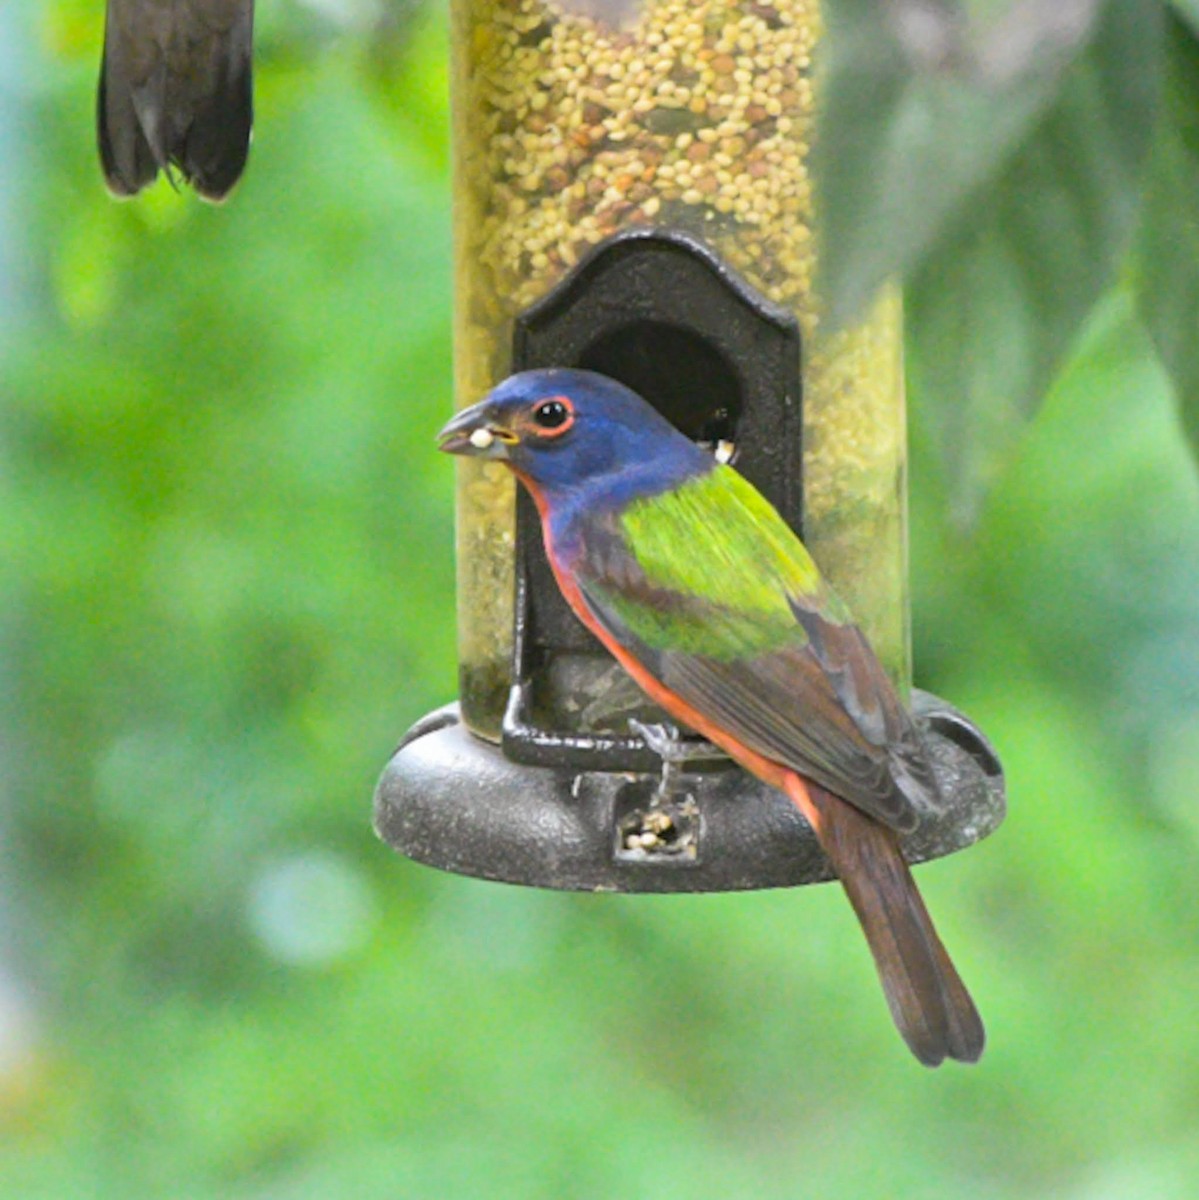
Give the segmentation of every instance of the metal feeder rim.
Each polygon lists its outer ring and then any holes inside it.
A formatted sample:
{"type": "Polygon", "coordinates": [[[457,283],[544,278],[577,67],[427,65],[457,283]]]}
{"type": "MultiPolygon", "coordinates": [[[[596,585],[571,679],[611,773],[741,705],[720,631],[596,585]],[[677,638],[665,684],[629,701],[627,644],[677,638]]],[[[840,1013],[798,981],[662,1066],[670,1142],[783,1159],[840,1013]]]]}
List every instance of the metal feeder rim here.
{"type": "MultiPolygon", "coordinates": [[[[786,797],[736,767],[682,774],[678,796],[656,803],[660,772],[583,770],[515,764],[495,745],[476,736],[462,723],[455,703],[424,716],[404,735],[375,792],[374,823],[379,837],[395,850],[426,865],[486,879],[566,890],[638,892],[708,892],[804,885],[834,877],[809,825],[786,797]],[[650,850],[629,844],[628,832],[648,817],[669,836],[649,838],[650,850]]],[[[993,746],[963,714],[935,696],[915,690],[911,702],[942,792],[943,807],[924,814],[916,831],[904,839],[905,855],[914,863],[953,853],[989,835],[1005,816],[1004,777],[993,746]]]]}

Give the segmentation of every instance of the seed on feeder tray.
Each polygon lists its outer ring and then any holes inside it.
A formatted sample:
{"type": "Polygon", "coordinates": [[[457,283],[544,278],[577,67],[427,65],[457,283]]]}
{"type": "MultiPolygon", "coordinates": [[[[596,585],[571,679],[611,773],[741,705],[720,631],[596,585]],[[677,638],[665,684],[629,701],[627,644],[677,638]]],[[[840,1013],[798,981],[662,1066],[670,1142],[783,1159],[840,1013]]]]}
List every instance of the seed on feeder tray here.
{"type": "Polygon", "coordinates": [[[669,832],[673,827],[673,822],[669,814],[661,809],[653,809],[646,814],[643,824],[646,831],[659,835],[669,832]]]}

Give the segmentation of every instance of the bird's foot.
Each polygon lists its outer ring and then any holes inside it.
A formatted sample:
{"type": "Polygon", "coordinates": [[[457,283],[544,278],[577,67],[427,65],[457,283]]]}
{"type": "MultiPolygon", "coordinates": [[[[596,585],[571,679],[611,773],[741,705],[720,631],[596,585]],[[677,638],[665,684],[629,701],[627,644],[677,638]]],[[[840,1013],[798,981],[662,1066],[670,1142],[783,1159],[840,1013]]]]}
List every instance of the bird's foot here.
{"type": "Polygon", "coordinates": [[[709,742],[684,739],[678,727],[668,723],[649,723],[630,718],[629,726],[662,761],[662,773],[653,803],[658,804],[668,803],[675,797],[682,774],[687,763],[701,761],[711,761],[724,757],[723,752],[709,742]]]}
{"type": "Polygon", "coordinates": [[[715,762],[727,759],[725,752],[708,740],[684,737],[679,728],[671,723],[649,723],[630,718],[628,725],[664,763],[683,764],[691,762],[715,762]]]}
{"type": "Polygon", "coordinates": [[[629,726],[665,764],[685,761],[687,749],[677,726],[667,723],[649,723],[629,718],[629,726]]]}

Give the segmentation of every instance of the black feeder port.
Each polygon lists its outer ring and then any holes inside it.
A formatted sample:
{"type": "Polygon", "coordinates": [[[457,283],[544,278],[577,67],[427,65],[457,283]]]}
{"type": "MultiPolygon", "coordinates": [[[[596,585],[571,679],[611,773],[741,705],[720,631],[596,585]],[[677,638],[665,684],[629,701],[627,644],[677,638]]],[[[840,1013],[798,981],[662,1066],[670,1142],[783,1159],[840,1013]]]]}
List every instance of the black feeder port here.
{"type": "MultiPolygon", "coordinates": [[[[374,823],[381,838],[400,853],[431,866],[488,879],[560,889],[631,892],[700,892],[800,885],[833,877],[813,832],[788,799],[744,772],[712,746],[686,733],[674,749],[682,760],[667,767],[641,731],[667,721],[571,613],[551,577],[534,505],[518,491],[516,528],[516,594],[512,684],[499,746],[471,733],[452,704],[422,719],[407,734],[378,782],[374,823]]],[[[637,226],[608,238],[514,322],[512,370],[561,365],[598,370],[632,387],[693,439],[724,450],[802,536],[803,528],[801,336],[793,313],[765,299],[691,233],[637,226]]],[[[924,861],[966,847],[996,829],[1005,813],[1003,772],[992,748],[968,718],[935,696],[915,690],[910,701],[938,776],[944,807],[928,813],[903,846],[910,862],[924,861]]]]}

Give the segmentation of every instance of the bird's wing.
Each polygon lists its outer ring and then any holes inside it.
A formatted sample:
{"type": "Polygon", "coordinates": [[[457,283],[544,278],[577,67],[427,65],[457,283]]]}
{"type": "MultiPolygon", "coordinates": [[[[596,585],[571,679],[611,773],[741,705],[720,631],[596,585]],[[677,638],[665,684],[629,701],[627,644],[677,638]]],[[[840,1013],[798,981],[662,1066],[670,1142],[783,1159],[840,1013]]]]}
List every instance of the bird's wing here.
{"type": "Polygon", "coordinates": [[[601,630],[636,657],[653,678],[753,751],[796,770],[889,826],[905,832],[916,826],[919,804],[937,795],[914,724],[862,633],[822,578],[803,545],[769,504],[732,468],[719,467],[673,491],[636,502],[618,516],[592,522],[574,571],[582,596],[601,630]]]}

